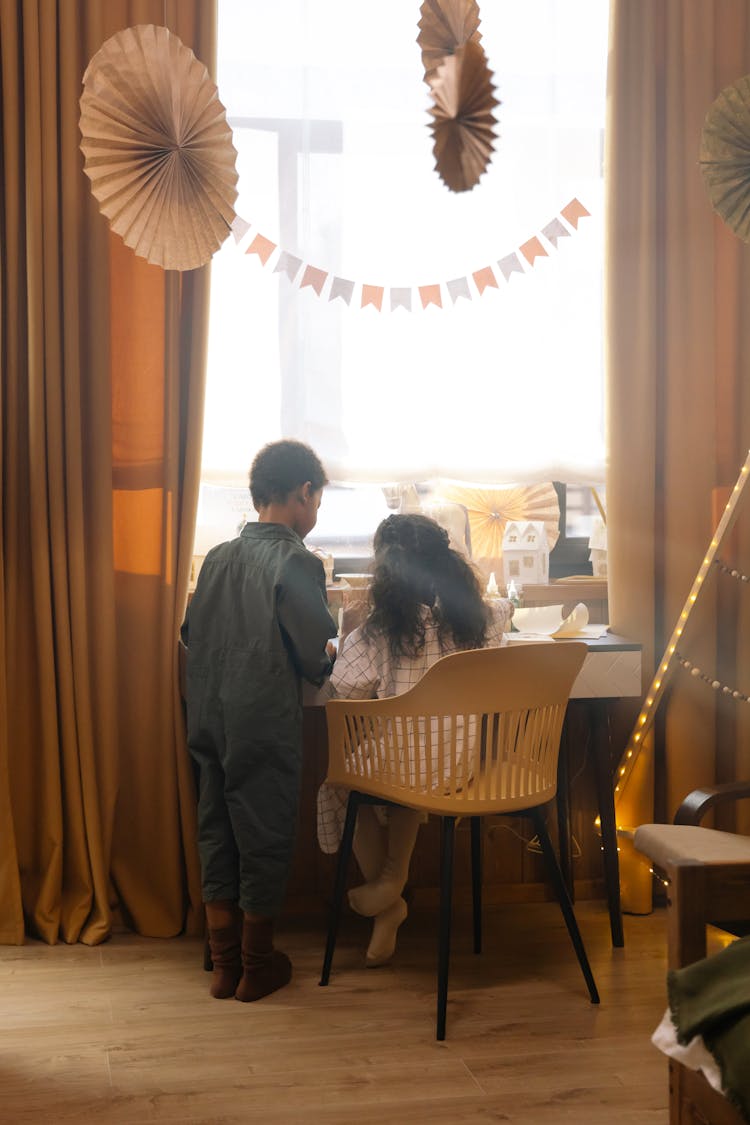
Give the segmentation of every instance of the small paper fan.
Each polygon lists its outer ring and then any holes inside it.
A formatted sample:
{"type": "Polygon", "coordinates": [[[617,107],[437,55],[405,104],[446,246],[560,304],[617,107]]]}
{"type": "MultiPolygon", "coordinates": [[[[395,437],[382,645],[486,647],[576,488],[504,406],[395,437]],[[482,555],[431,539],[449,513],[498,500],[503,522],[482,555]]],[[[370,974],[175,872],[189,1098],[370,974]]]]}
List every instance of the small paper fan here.
{"type": "Polygon", "coordinates": [[[711,106],[706,116],[702,132],[699,161],[710,200],[714,209],[733,231],[745,242],[750,241],[750,76],[745,76],[723,90],[711,106]]]}
{"type": "Polygon", "coordinates": [[[236,153],[223,105],[203,63],[165,27],[141,25],[123,30],[106,41],[90,61],[83,78],[80,125],[85,172],[91,182],[92,191],[112,229],[140,256],[166,269],[187,270],[206,264],[230,232],[237,195],[236,153]]]}
{"type": "Polygon", "coordinates": [[[424,0],[420,9],[421,17],[418,25],[420,29],[417,42],[421,49],[423,66],[425,71],[424,78],[426,83],[446,56],[453,55],[458,47],[462,46],[471,39],[479,44],[481,36],[478,30],[480,22],[479,7],[475,0],[424,0]]]}
{"type": "Polygon", "coordinates": [[[559,537],[559,503],[556,490],[551,483],[544,483],[500,489],[474,487],[444,482],[439,489],[440,497],[462,505],[466,508],[469,520],[473,558],[477,560],[488,560],[499,565],[502,558],[502,544],[507,522],[514,520],[543,521],[550,551],[559,537]]]}
{"type": "Polygon", "coordinates": [[[444,59],[429,81],[435,106],[430,112],[433,117],[434,153],[437,171],[446,185],[453,191],[460,192],[473,188],[489,164],[494,146],[496,121],[492,109],[501,103],[494,97],[492,75],[481,47],[472,41],[456,50],[455,54],[444,59]]]}

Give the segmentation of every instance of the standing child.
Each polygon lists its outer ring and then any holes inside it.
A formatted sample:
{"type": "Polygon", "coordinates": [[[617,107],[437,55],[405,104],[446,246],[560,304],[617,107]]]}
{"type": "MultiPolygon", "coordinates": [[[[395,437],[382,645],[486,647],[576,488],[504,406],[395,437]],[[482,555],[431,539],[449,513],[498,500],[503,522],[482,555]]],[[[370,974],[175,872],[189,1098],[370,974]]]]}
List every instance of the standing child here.
{"type": "Polygon", "coordinates": [[[323,563],[305,548],[302,539],[314,528],[327,475],[314,451],[298,441],[282,440],[263,447],[250,470],[250,493],[260,519],[245,525],[239,537],[212,549],[205,559],[181,634],[187,647],[187,718],[189,750],[199,768],[198,841],[213,972],[210,995],[252,1002],[287,984],[292,976],[289,958],[273,947],[274,920],[282,906],[293,851],[301,775],[302,737],[301,678],[319,685],[330,672],[336,625],[328,611],[323,563]]]}
{"type": "MultiPolygon", "coordinates": [[[[373,571],[369,612],[363,626],[354,630],[343,643],[330,683],[335,695],[345,698],[379,698],[401,694],[416,684],[434,662],[454,651],[504,644],[503,633],[514,609],[506,599],[499,600],[492,609],[484,603],[477,575],[462,554],[451,548],[448,533],[432,519],[418,513],[386,517],[375,532],[373,571]]],[[[384,818],[381,809],[365,804],[359,807],[353,849],[366,882],[348,893],[354,911],[373,918],[373,930],[365,961],[371,967],[384,964],[394,953],[398,928],[407,916],[407,907],[402,895],[422,814],[405,807],[389,807],[384,818]]],[[[324,853],[338,850],[349,791],[323,784],[318,797],[318,838],[324,853]]]]}

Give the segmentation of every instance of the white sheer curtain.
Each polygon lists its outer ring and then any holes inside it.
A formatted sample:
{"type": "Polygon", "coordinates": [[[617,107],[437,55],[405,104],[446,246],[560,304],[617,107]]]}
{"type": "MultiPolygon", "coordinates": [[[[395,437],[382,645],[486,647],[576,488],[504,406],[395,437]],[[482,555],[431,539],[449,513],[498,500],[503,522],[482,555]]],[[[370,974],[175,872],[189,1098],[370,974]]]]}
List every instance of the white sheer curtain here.
{"type": "Polygon", "coordinates": [[[602,160],[608,5],[604,0],[529,0],[480,4],[482,43],[495,76],[499,135],[490,169],[472,192],[451,194],[434,171],[427,94],[417,39],[420,4],[414,0],[326,0],[219,0],[219,86],[240,155],[239,214],[280,248],[335,276],[385,287],[383,311],[361,307],[359,283],[349,306],[328,299],[330,281],[320,296],[291,282],[229,239],[214,262],[203,478],[242,482],[256,448],[278,436],[297,436],[315,446],[335,479],[352,482],[417,481],[441,476],[473,481],[560,480],[589,483],[603,480],[604,460],[601,304],[602,250],[602,160]],[[592,213],[545,257],[505,280],[496,263],[543,229],[574,196],[592,213]],[[442,282],[443,309],[421,306],[417,286],[442,282]],[[470,275],[485,266],[492,266],[499,283],[480,296],[470,275]],[[389,308],[389,287],[410,287],[412,311],[389,308]],[[471,299],[452,303],[444,282],[467,276],[471,299]]]}

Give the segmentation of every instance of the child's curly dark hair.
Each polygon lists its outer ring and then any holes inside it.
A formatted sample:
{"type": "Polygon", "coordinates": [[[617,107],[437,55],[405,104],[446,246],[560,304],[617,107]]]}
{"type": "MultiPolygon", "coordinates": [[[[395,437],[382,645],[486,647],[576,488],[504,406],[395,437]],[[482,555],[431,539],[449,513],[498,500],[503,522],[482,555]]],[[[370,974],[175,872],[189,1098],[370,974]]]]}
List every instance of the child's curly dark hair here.
{"type": "Polygon", "coordinates": [[[375,534],[369,614],[362,630],[368,638],[380,633],[386,637],[393,657],[415,657],[423,650],[425,641],[425,620],[422,607],[428,605],[437,627],[441,647],[449,640],[459,649],[481,648],[486,642],[489,611],[483,600],[479,579],[468,561],[450,546],[448,533],[431,518],[418,514],[390,515],[378,527],[375,534]]]}

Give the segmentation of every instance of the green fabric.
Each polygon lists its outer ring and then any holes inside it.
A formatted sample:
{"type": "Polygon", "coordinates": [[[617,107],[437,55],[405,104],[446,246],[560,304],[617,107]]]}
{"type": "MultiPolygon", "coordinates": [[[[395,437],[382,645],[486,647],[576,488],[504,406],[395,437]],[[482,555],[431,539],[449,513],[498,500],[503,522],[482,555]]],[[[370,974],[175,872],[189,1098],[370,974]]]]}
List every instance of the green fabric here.
{"type": "Polygon", "coordinates": [[[670,1010],[679,1042],[684,1045],[697,1035],[701,1036],[719,1066],[725,1091],[746,1121],[750,1122],[750,938],[742,938],[718,953],[679,970],[670,970],[667,980],[670,1010]]]}
{"type": "Polygon", "coordinates": [[[301,678],[319,684],[332,668],[325,644],[337,631],[327,606],[324,569],[319,559],[308,551],[297,534],[281,524],[248,524],[237,539],[214,548],[205,559],[181,634],[188,648],[186,686],[188,747],[199,771],[198,836],[204,901],[238,900],[245,913],[276,916],[282,907],[294,846],[302,764],[301,678]]]}

